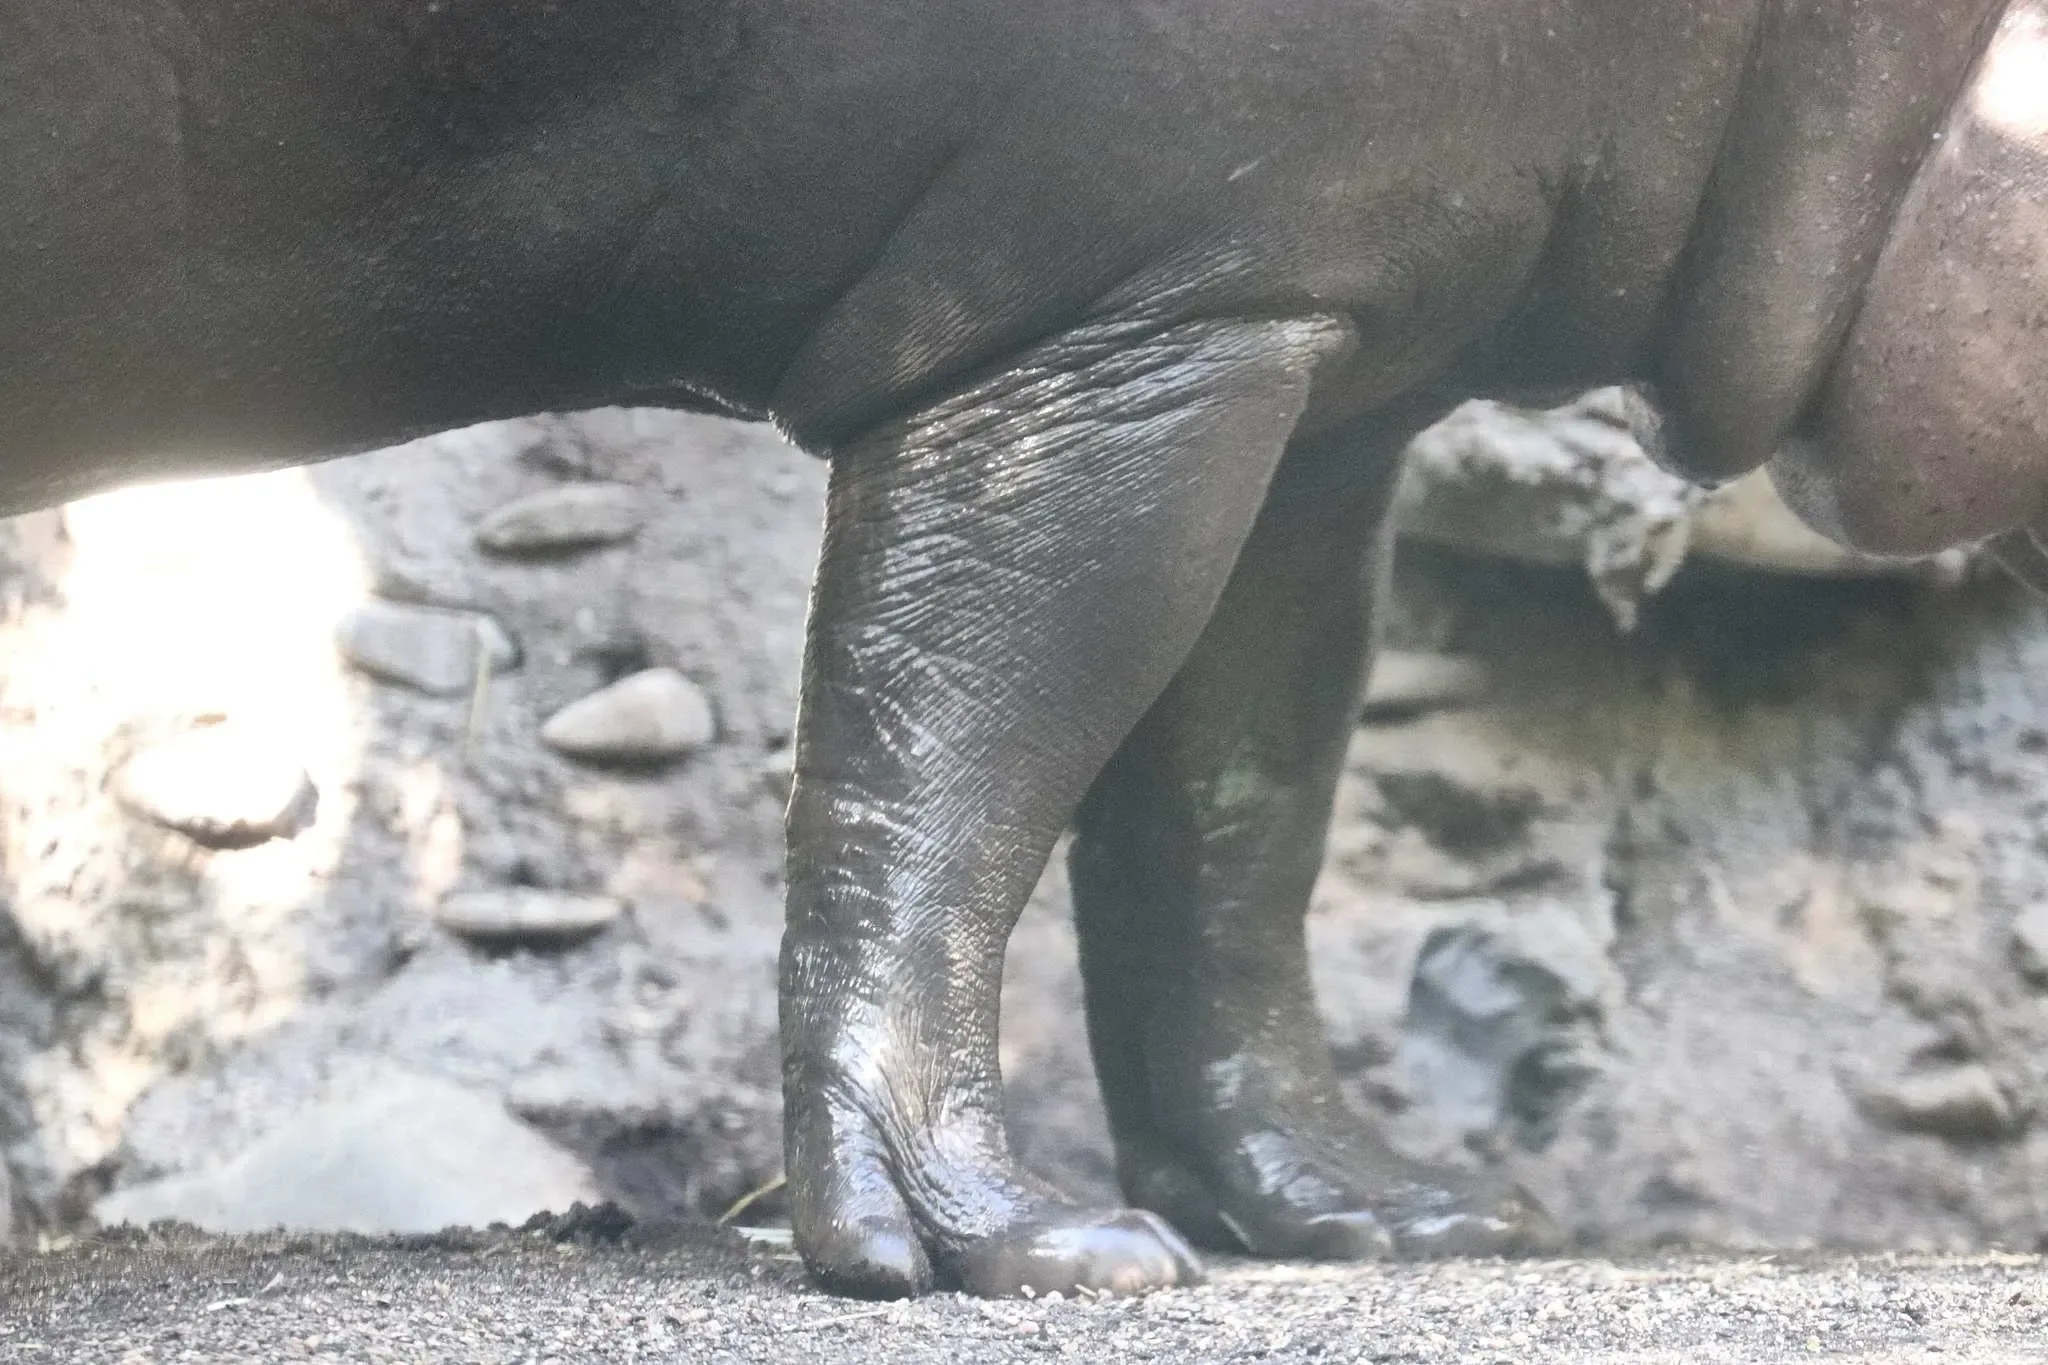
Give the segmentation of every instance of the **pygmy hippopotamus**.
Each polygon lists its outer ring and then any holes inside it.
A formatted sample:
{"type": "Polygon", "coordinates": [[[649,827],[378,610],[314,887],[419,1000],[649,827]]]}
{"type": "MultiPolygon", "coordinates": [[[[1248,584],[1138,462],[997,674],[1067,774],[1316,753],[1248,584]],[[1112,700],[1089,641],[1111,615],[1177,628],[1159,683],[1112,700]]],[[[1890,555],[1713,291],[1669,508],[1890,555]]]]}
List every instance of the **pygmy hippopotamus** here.
{"type": "Polygon", "coordinates": [[[1151,1288],[1197,1275],[1190,1243],[1314,1258],[1501,1251],[1543,1242],[1543,1216],[1510,1187],[1404,1160],[1344,1107],[1312,1000],[1301,924],[1370,650],[1390,491],[1406,439],[1464,396],[1634,381],[1643,433],[1674,469],[1715,480],[1771,460],[1787,498],[1818,527],[1863,549],[1906,555],[1988,537],[2024,560],[2048,483],[2048,0],[1039,0],[579,0],[76,0],[7,6],[0,25],[0,501],[21,510],[138,476],[308,460],[501,415],[643,401],[770,418],[832,468],[803,675],[780,978],[789,1188],[798,1248],[825,1284],[863,1294],[1151,1288]],[[1006,935],[1067,826],[1090,1029],[1129,1209],[1080,1207],[1021,1169],[1005,1136],[995,1031],[1006,935]]]}

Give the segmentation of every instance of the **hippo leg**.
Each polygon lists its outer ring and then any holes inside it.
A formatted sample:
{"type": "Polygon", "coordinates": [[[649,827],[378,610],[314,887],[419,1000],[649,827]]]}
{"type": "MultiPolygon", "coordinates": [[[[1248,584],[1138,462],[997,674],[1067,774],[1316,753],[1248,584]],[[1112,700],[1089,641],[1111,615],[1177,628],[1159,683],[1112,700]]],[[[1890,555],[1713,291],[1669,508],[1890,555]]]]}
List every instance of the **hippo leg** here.
{"type": "Polygon", "coordinates": [[[902,1295],[947,1282],[983,1294],[1102,1288],[1128,1292],[1194,1280],[1199,1268],[1177,1233],[1149,1212],[1076,1207],[1014,1163],[1003,1121],[996,1034],[1002,961],[1010,930],[1085,789],[1187,657],[1222,592],[1322,360],[1352,344],[1345,324],[1313,318],[1202,322],[1132,337],[1107,326],[1066,335],[970,390],[836,451],[808,639],[789,830],[791,887],[780,973],[788,1171],[797,1248],[825,1284],[855,1294],[902,1295]]]}
{"type": "Polygon", "coordinates": [[[1158,1212],[1200,1244],[1267,1255],[1354,1259],[1389,1254],[1491,1254],[1539,1245],[1547,1221],[1528,1199],[1502,1183],[1408,1160],[1383,1143],[1342,1100],[1311,986],[1303,919],[1323,853],[1329,813],[1372,647],[1375,594],[1387,560],[1387,511],[1403,445],[1417,423],[1380,419],[1359,432],[1290,450],[1219,606],[1194,652],[1085,797],[1070,861],[1092,1047],[1115,1139],[1120,1183],[1135,1205],[1158,1212]]]}

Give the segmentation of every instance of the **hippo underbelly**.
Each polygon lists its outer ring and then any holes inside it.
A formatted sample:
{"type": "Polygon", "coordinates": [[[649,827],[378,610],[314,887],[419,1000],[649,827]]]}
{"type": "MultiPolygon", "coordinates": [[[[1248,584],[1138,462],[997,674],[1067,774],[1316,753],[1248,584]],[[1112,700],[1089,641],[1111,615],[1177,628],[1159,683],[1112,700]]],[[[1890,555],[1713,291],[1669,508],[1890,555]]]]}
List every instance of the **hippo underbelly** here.
{"type": "Polygon", "coordinates": [[[922,9],[808,24],[770,4],[605,0],[580,5],[422,6],[387,0],[282,13],[265,23],[231,0],[80,0],[69,6],[8,6],[0,20],[0,507],[34,506],[122,479],[320,458],[499,416],[636,399],[700,406],[709,392],[755,412],[803,332],[890,227],[927,175],[936,135],[965,125],[951,105],[970,73],[941,59],[955,29],[922,9]],[[792,107],[784,67],[822,72],[792,107]]]}
{"type": "MultiPolygon", "coordinates": [[[[0,508],[20,511],[131,479],[241,470],[341,455],[496,417],[605,404],[628,392],[648,399],[687,379],[688,328],[620,326],[634,309],[691,312],[686,277],[636,278],[630,259],[662,189],[654,167],[592,147],[570,127],[547,148],[470,165],[451,164],[377,205],[273,233],[262,231],[264,167],[231,200],[195,201],[177,169],[120,143],[129,193],[22,195],[0,204],[0,227],[25,222],[29,230],[0,234],[0,508]]],[[[0,119],[0,156],[20,152],[0,119]]]]}

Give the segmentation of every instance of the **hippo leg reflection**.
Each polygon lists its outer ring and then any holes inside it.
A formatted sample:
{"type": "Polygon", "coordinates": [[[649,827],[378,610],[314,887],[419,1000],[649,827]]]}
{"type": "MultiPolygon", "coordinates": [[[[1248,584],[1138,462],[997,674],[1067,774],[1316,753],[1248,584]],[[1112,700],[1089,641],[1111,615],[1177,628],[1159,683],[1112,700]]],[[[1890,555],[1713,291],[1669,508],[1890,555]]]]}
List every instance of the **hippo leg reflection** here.
{"type": "Polygon", "coordinates": [[[1421,423],[1379,420],[1367,431],[1290,450],[1219,606],[1194,652],[1085,797],[1071,863],[1091,1037],[1127,1197],[1166,1218],[1200,1244],[1265,1254],[1339,1259],[1533,1250],[1550,1239],[1545,1217],[1520,1192],[1484,1178],[1426,1166],[1395,1154],[1342,1100],[1312,993],[1303,922],[1372,645],[1375,597],[1387,558],[1387,510],[1403,444],[1421,423]]]}

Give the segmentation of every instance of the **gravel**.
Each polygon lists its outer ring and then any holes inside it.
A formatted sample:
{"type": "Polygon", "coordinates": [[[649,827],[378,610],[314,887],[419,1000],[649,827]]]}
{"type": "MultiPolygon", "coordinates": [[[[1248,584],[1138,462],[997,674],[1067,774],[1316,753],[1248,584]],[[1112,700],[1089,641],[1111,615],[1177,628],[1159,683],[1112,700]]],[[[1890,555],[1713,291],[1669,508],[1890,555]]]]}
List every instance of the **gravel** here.
{"type": "Polygon", "coordinates": [[[1017,1361],[1513,1362],[2048,1361],[2048,1269],[2038,1255],[1715,1258],[1670,1253],[1638,1259],[1340,1267],[1222,1263],[1203,1287],[1126,1300],[981,1302],[954,1294],[884,1305],[836,1299],[811,1290],[787,1248],[699,1228],[626,1227],[602,1210],[505,1229],[398,1239],[272,1236],[212,1238],[173,1227],[111,1233],[37,1254],[0,1255],[0,1361],[636,1361],[1012,1362],[1017,1361]]]}

